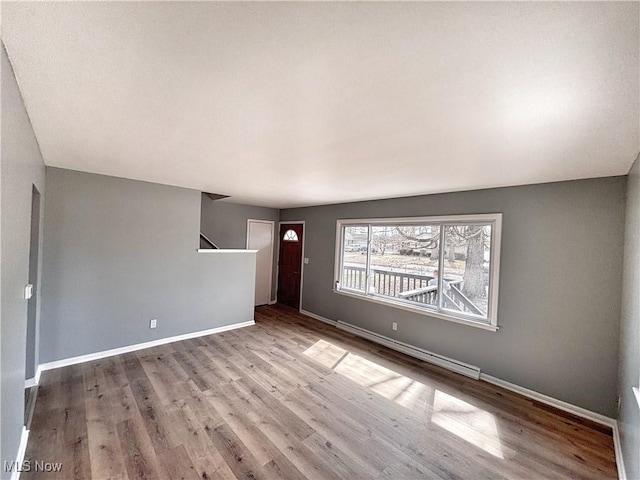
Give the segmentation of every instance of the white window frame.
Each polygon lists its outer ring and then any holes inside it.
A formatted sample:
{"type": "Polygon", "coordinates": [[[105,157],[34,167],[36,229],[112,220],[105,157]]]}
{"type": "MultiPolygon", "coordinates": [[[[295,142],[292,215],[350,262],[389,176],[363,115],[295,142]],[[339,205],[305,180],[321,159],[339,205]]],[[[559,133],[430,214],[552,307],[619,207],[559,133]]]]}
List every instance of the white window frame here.
{"type": "MultiPolygon", "coordinates": [[[[336,223],[336,241],[335,245],[334,284],[333,289],[334,293],[410,311],[416,313],[496,332],[499,328],[497,324],[498,310],[501,238],[502,228],[502,213],[487,214],[440,216],[351,219],[338,219],[336,223]],[[366,271],[369,272],[371,259],[371,226],[398,225],[405,224],[409,225],[424,224],[443,226],[449,224],[461,225],[466,223],[471,224],[479,223],[492,225],[491,234],[488,308],[486,321],[480,320],[476,317],[459,312],[455,313],[441,309],[436,306],[426,305],[415,305],[379,295],[368,294],[366,286],[364,293],[357,290],[339,288],[342,280],[343,248],[344,244],[343,237],[344,227],[355,226],[369,226],[368,230],[366,271]]],[[[439,269],[443,264],[443,253],[442,242],[439,242],[440,254],[439,269]]],[[[439,275],[440,281],[440,291],[442,288],[443,275],[439,275]]]]}

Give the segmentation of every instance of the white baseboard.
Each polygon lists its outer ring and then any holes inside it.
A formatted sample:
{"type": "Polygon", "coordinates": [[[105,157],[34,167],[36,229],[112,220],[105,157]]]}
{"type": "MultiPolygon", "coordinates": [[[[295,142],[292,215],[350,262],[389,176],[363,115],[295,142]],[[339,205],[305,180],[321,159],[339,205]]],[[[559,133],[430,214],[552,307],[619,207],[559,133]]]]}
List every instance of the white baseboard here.
{"type": "Polygon", "coordinates": [[[33,378],[25,380],[25,389],[28,389],[35,386],[39,385],[40,378],[42,370],[40,366],[41,365],[39,365],[36,370],[35,375],[33,378]]]}
{"type": "Polygon", "coordinates": [[[18,480],[21,472],[28,441],[29,434],[29,430],[26,429],[26,427],[23,427],[19,447],[16,458],[16,462],[13,469],[11,473],[11,480],[18,480]]]}
{"type": "Polygon", "coordinates": [[[480,373],[480,369],[475,366],[439,355],[434,353],[376,333],[368,330],[339,321],[335,321],[308,311],[300,309],[300,313],[361,337],[413,357],[442,367],[472,378],[478,380],[480,373]]]}
{"type": "Polygon", "coordinates": [[[606,416],[589,410],[557,399],[503,380],[486,374],[482,373],[479,379],[484,381],[522,395],[558,409],[609,427],[613,429],[617,423],[615,419],[606,416]]]}
{"type": "MultiPolygon", "coordinates": [[[[557,399],[480,372],[480,368],[471,366],[469,367],[478,368],[478,379],[496,385],[524,396],[594,422],[611,428],[612,430],[618,476],[620,480],[627,480],[622,453],[618,424],[615,419],[557,399]]],[[[361,328],[351,326],[342,322],[337,322],[301,309],[301,313],[339,328],[388,347],[406,354],[433,363],[437,363],[431,360],[423,358],[416,353],[422,350],[361,328]]],[[[445,368],[455,371],[449,363],[439,364],[445,368]]],[[[467,365],[451,359],[446,359],[456,364],[467,365]]],[[[457,372],[472,376],[468,372],[457,372]]],[[[447,358],[436,355],[436,357],[447,358]]],[[[431,352],[422,351],[430,354],[431,352]]]]}
{"type": "Polygon", "coordinates": [[[335,326],[337,325],[337,322],[329,319],[327,318],[313,313],[302,309],[300,309],[300,313],[301,313],[315,319],[328,324],[335,326]]]}
{"type": "Polygon", "coordinates": [[[482,373],[479,379],[495,385],[496,385],[524,396],[580,417],[611,428],[612,433],[617,470],[619,480],[627,480],[625,468],[618,423],[615,419],[606,416],[572,404],[548,396],[540,393],[482,373]]]}
{"type": "Polygon", "coordinates": [[[619,480],[627,480],[626,472],[624,464],[624,460],[622,452],[622,447],[619,429],[617,421],[612,429],[613,431],[613,437],[614,447],[618,476],[619,480]]]}
{"type": "Polygon", "coordinates": [[[277,300],[270,300],[267,305],[273,305],[277,303],[277,300]]]}
{"type": "Polygon", "coordinates": [[[140,350],[184,340],[223,332],[236,329],[250,326],[255,324],[254,320],[215,328],[161,339],[108,350],[69,358],[46,363],[39,365],[37,374],[38,382],[41,371],[49,370],[82,363],[140,350]]]}
{"type": "Polygon", "coordinates": [[[480,368],[452,359],[434,353],[376,333],[371,331],[339,321],[335,326],[340,329],[400,352],[419,359],[442,367],[477,380],[480,375],[480,368]]]}

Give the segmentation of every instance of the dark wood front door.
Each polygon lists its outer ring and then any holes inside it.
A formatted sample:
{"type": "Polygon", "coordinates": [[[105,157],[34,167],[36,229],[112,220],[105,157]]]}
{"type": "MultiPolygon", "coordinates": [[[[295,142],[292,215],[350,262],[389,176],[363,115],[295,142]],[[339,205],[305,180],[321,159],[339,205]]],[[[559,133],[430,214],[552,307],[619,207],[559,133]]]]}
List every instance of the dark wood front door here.
{"type": "Polygon", "coordinates": [[[300,305],[300,295],[302,258],[303,224],[281,224],[280,229],[280,240],[277,299],[280,303],[299,309],[300,305]]]}

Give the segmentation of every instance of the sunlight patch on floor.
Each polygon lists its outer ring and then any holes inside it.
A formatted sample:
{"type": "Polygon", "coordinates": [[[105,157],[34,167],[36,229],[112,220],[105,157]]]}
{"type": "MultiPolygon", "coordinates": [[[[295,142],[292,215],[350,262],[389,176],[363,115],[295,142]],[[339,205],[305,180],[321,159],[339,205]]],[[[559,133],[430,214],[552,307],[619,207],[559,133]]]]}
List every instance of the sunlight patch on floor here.
{"type": "Polygon", "coordinates": [[[501,444],[494,415],[437,389],[435,393],[431,421],[441,427],[483,450],[499,458],[504,458],[501,444]]]}
{"type": "Polygon", "coordinates": [[[435,424],[460,438],[498,458],[504,458],[494,415],[448,394],[405,376],[324,340],[319,340],[303,353],[321,364],[332,369],[337,373],[385,398],[414,411],[431,411],[431,421],[435,424]]]}
{"type": "Polygon", "coordinates": [[[348,351],[323,340],[318,340],[315,344],[310,347],[303,353],[319,363],[329,368],[333,368],[348,352],[348,351]]]}

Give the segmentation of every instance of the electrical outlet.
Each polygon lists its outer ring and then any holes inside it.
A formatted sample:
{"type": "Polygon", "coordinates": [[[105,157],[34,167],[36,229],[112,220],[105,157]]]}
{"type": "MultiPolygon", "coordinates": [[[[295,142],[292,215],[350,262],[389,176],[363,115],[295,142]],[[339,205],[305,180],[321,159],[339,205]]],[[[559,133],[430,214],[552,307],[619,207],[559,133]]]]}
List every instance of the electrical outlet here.
{"type": "Polygon", "coordinates": [[[616,400],[616,406],[618,410],[620,409],[621,405],[621,398],[619,395],[616,400]]]}
{"type": "Polygon", "coordinates": [[[396,331],[398,329],[398,325],[397,322],[392,322],[392,330],[396,331]]]}
{"type": "Polygon", "coordinates": [[[152,329],[153,329],[157,327],[157,319],[152,319],[151,321],[150,319],[149,328],[152,329]]]}

